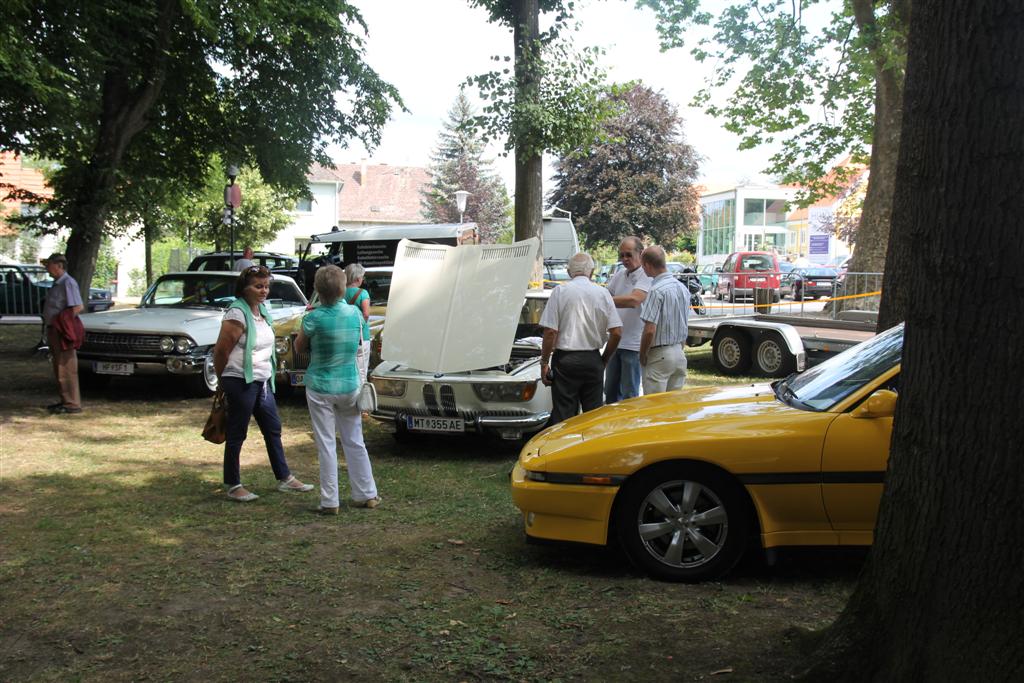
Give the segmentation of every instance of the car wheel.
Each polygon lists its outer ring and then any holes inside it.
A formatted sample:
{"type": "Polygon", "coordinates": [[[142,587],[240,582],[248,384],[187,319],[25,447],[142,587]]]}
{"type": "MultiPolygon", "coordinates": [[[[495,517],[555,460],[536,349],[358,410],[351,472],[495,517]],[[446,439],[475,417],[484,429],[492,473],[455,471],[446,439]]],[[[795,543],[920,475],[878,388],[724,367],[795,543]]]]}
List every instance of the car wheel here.
{"type": "Polygon", "coordinates": [[[735,303],[736,299],[735,292],[732,287],[729,287],[727,293],[727,299],[728,303],[735,303]]]}
{"type": "Polygon", "coordinates": [[[635,565],[655,578],[671,581],[694,582],[718,578],[729,572],[741,557],[747,542],[748,517],[742,491],[737,483],[723,473],[701,465],[680,463],[654,467],[630,478],[616,507],[616,527],[622,547],[635,565]]]}
{"type": "Polygon", "coordinates": [[[206,356],[203,367],[203,371],[197,375],[190,377],[192,393],[201,396],[210,396],[218,389],[218,379],[214,369],[213,358],[213,350],[211,349],[206,356]]]}
{"type": "Polygon", "coordinates": [[[795,369],[796,363],[795,358],[789,350],[780,335],[772,331],[763,335],[753,352],[753,361],[755,368],[760,374],[770,377],[783,377],[792,373],[795,369]]]}
{"type": "Polygon", "coordinates": [[[752,362],[751,353],[751,343],[749,339],[744,333],[736,331],[727,331],[718,336],[713,343],[713,359],[716,366],[723,375],[737,375],[745,373],[749,368],[752,362]]]}

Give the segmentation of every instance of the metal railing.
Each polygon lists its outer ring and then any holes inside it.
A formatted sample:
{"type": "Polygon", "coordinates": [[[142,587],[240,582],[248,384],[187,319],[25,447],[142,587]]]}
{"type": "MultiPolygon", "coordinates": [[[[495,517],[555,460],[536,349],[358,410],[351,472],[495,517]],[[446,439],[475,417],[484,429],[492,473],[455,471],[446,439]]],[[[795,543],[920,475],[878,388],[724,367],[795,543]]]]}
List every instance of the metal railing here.
{"type": "Polygon", "coordinates": [[[834,280],[826,293],[820,296],[818,291],[812,292],[816,297],[812,299],[797,292],[785,280],[785,273],[757,273],[766,276],[776,276],[783,280],[779,288],[764,288],[771,293],[771,303],[766,303],[766,299],[754,299],[759,295],[738,299],[733,304],[724,299],[716,299],[714,288],[708,289],[702,296],[708,317],[747,316],[758,314],[773,314],[823,319],[838,319],[843,311],[855,310],[878,313],[883,277],[883,273],[847,273],[834,280]]]}

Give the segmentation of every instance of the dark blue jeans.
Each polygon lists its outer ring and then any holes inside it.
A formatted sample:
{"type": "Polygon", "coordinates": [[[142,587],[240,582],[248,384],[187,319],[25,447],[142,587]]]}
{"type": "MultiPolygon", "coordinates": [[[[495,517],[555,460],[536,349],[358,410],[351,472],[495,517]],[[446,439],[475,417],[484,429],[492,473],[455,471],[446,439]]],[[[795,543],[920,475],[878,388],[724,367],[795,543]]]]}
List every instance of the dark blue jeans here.
{"type": "Polygon", "coordinates": [[[229,487],[241,484],[239,462],[240,450],[246,438],[250,419],[254,416],[263,435],[272,468],[277,480],[287,480],[290,475],[281,440],[282,425],[277,410],[275,399],[268,382],[258,382],[246,383],[243,379],[235,377],[221,377],[220,382],[227,400],[227,423],[223,470],[224,484],[229,487]]]}

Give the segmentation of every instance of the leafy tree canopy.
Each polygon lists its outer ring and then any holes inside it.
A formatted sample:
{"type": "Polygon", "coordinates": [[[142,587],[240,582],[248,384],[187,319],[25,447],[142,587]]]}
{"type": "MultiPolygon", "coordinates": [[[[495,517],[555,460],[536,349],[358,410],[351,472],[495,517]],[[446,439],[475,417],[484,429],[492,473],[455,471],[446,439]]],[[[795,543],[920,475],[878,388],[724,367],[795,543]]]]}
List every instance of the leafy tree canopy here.
{"type": "Polygon", "coordinates": [[[297,193],[305,190],[305,173],[313,161],[327,163],[326,146],[357,138],[372,148],[393,106],[401,104],[396,91],[363,62],[365,25],[355,8],[343,0],[268,0],[258,3],[226,3],[209,0],[99,0],[85,3],[69,0],[12,0],[6,4],[0,43],[0,147],[57,160],[51,216],[73,231],[68,241],[70,269],[86,287],[109,211],[122,186],[142,175],[202,186],[210,153],[219,151],[226,163],[253,163],[271,185],[297,193]]]}
{"type": "Polygon", "coordinates": [[[694,184],[698,173],[699,157],[693,147],[685,143],[678,111],[664,96],[641,84],[635,83],[623,88],[614,89],[605,96],[620,113],[602,123],[602,139],[594,143],[588,151],[578,150],[555,160],[555,187],[550,196],[551,203],[571,212],[575,223],[588,247],[602,243],[615,243],[627,235],[636,234],[671,248],[681,236],[692,233],[696,227],[699,195],[694,184]]]}
{"type": "Polygon", "coordinates": [[[806,206],[822,196],[839,194],[846,186],[853,171],[832,168],[839,159],[849,156],[856,163],[867,163],[874,134],[876,83],[880,63],[896,74],[901,83],[904,68],[909,0],[874,2],[870,0],[742,0],[713,5],[723,9],[716,16],[702,9],[701,0],[637,0],[638,6],[655,10],[663,49],[683,46],[687,25],[712,26],[713,34],[699,40],[691,53],[699,60],[715,63],[713,74],[694,102],[722,120],[726,129],[741,136],[741,150],[778,141],[782,146],[765,171],[784,182],[803,186],[797,202],[806,206]],[[805,15],[813,11],[830,16],[821,29],[809,25],[805,15]],[[730,92],[723,104],[712,96],[719,90],[730,92]]]}
{"type": "Polygon", "coordinates": [[[483,159],[484,143],[473,126],[475,113],[466,95],[461,90],[439,135],[438,142],[431,164],[432,182],[423,194],[423,214],[428,221],[440,223],[457,222],[461,219],[454,198],[456,190],[469,191],[464,216],[465,220],[478,223],[482,242],[493,243],[511,227],[511,204],[504,183],[494,172],[489,161],[483,159]]]}

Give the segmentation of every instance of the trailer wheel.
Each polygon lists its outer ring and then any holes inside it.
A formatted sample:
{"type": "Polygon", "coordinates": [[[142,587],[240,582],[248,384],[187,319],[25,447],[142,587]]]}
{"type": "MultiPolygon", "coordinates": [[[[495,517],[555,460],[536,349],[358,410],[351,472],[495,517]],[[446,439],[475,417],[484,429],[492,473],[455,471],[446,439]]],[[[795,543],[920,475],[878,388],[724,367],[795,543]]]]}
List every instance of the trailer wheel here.
{"type": "Polygon", "coordinates": [[[721,373],[727,375],[739,375],[745,373],[750,368],[752,360],[750,339],[743,332],[735,331],[725,331],[714,340],[713,347],[713,359],[716,366],[721,373]]]}
{"type": "Polygon", "coordinates": [[[783,377],[795,371],[796,359],[785,344],[780,335],[774,332],[766,332],[754,348],[753,359],[756,371],[764,376],[773,377],[783,377]]]}

